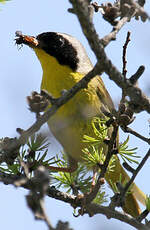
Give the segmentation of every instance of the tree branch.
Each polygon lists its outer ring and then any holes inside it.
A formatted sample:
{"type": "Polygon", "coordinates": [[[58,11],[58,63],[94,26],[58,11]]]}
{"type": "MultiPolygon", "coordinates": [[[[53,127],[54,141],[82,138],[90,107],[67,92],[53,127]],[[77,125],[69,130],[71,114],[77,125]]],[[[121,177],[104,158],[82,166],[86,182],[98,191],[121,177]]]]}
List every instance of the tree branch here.
{"type": "MultiPolygon", "coordinates": [[[[106,217],[110,219],[111,218],[119,220],[125,223],[129,224],[137,229],[142,230],[149,230],[149,227],[146,226],[134,218],[130,217],[115,210],[110,209],[110,207],[107,207],[100,205],[92,203],[87,205],[84,208],[84,213],[86,213],[90,215],[102,214],[106,216],[106,217]]],[[[66,193],[60,191],[56,189],[55,188],[53,185],[52,187],[48,187],[46,194],[50,197],[64,202],[67,203],[71,204],[71,206],[76,207],[81,207],[84,205],[83,204],[80,199],[77,199],[77,197],[73,195],[70,195],[66,193]]],[[[20,180],[20,176],[15,175],[15,176],[0,172],[0,181],[4,183],[5,184],[12,184],[12,185],[16,184],[17,180],[20,180]]],[[[30,180],[28,180],[24,183],[20,184],[20,187],[31,190],[33,189],[33,185],[30,180]]],[[[22,177],[22,181],[24,179],[26,179],[26,177],[22,177]]],[[[34,178],[32,178],[32,181],[34,181],[34,178]]],[[[39,184],[41,183],[40,181],[39,184]]]]}
{"type": "Polygon", "coordinates": [[[131,84],[129,80],[125,81],[122,75],[118,70],[107,57],[102,44],[92,22],[88,16],[88,5],[87,1],[79,0],[70,0],[76,13],[82,28],[83,32],[85,35],[92,49],[96,56],[100,66],[104,69],[104,71],[109,77],[112,80],[122,89],[124,90],[126,94],[130,97],[130,103],[134,105],[134,109],[136,112],[140,112],[144,110],[150,113],[150,100],[141,90],[141,89],[136,86],[131,84]]]}
{"type": "Polygon", "coordinates": [[[128,22],[129,18],[130,16],[131,18],[132,13],[130,10],[127,15],[120,19],[117,23],[113,28],[111,32],[107,35],[105,36],[101,39],[100,40],[101,44],[105,47],[111,42],[109,41],[113,41],[116,40],[116,36],[117,34],[126,23],[128,22]]]}

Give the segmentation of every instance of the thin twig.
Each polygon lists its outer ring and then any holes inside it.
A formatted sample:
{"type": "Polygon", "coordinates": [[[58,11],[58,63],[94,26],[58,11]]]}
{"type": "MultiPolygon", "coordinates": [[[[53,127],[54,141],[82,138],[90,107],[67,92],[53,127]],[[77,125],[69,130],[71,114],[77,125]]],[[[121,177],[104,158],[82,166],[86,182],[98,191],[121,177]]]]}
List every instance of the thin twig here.
{"type": "Polygon", "coordinates": [[[133,135],[147,143],[150,144],[150,138],[147,138],[143,136],[139,133],[128,127],[123,128],[125,127],[121,127],[124,132],[129,133],[133,135]]]}
{"type": "Polygon", "coordinates": [[[137,83],[138,80],[142,75],[144,72],[145,68],[143,65],[139,67],[135,74],[132,75],[129,80],[131,83],[132,85],[133,83],[133,85],[137,83]]]}
{"type": "Polygon", "coordinates": [[[46,213],[43,199],[42,199],[38,202],[40,202],[40,206],[43,213],[44,219],[45,222],[49,229],[50,230],[54,230],[54,229],[46,213]]]}
{"type": "Polygon", "coordinates": [[[90,213],[90,211],[93,215],[98,214],[103,214],[110,219],[111,218],[113,218],[122,221],[120,222],[124,222],[135,228],[139,230],[150,230],[148,229],[150,228],[145,225],[139,222],[134,218],[132,218],[117,211],[113,210],[108,207],[101,206],[94,204],[89,204],[86,208],[86,213],[90,213]]]}
{"type": "MultiPolygon", "coordinates": [[[[134,0],[130,0],[132,4],[142,17],[147,18],[150,20],[150,17],[147,12],[145,12],[143,7],[140,7],[142,6],[135,1],[134,0]]],[[[144,5],[142,1],[138,1],[142,3],[142,5],[144,5]]]]}
{"type": "Polygon", "coordinates": [[[127,47],[130,41],[130,34],[132,34],[128,31],[125,43],[123,47],[123,52],[122,59],[123,63],[122,74],[124,78],[125,81],[126,79],[127,70],[126,65],[127,64],[126,55],[127,47]]]}
{"type": "Polygon", "coordinates": [[[125,186],[123,191],[122,195],[125,195],[131,185],[135,179],[137,175],[144,165],[150,156],[150,148],[147,153],[139,164],[138,166],[133,173],[132,177],[130,179],[125,186]]]}
{"type": "Polygon", "coordinates": [[[118,127],[119,129],[118,125],[115,125],[111,136],[110,141],[108,145],[108,152],[106,156],[106,158],[104,162],[103,167],[100,174],[101,178],[102,178],[104,177],[107,170],[107,168],[109,164],[110,160],[113,155],[113,151],[115,147],[116,149],[116,141],[118,133],[118,127]]]}
{"type": "Polygon", "coordinates": [[[129,16],[131,16],[130,10],[127,15],[122,18],[118,21],[117,25],[115,25],[110,33],[102,38],[103,39],[100,39],[101,43],[101,45],[102,43],[105,48],[111,41],[116,40],[116,36],[117,34],[121,29],[128,21],[129,20],[129,16]]]}
{"type": "Polygon", "coordinates": [[[141,222],[141,221],[145,219],[149,213],[149,212],[146,208],[136,219],[141,222]]]}

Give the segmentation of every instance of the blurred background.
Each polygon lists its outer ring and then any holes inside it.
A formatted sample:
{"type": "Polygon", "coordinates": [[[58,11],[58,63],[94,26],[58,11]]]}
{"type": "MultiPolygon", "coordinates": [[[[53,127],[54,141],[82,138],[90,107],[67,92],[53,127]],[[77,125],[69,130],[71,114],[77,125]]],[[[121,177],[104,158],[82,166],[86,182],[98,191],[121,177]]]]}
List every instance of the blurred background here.
{"type": "MultiPolygon", "coordinates": [[[[65,0],[46,1],[34,0],[12,0],[4,4],[0,4],[0,26],[1,30],[0,43],[0,106],[1,110],[0,129],[0,137],[17,137],[16,128],[27,129],[35,120],[35,116],[28,109],[26,101],[26,96],[30,95],[33,90],[39,91],[42,76],[42,72],[40,64],[32,50],[25,46],[19,50],[15,44],[15,31],[19,30],[26,34],[35,36],[43,32],[51,31],[64,32],[72,35],[78,38],[85,47],[93,64],[96,62],[95,57],[90,48],[82,32],[76,16],[67,12],[71,5],[65,0]]],[[[117,36],[117,41],[111,42],[106,49],[108,56],[120,71],[122,71],[122,48],[126,38],[127,32],[131,30],[131,41],[128,46],[127,53],[127,76],[129,77],[136,72],[137,68],[141,65],[145,65],[146,69],[143,75],[139,81],[139,85],[148,96],[150,93],[150,47],[149,43],[150,39],[150,24],[148,21],[144,23],[133,19],[130,23],[126,24],[117,36]]],[[[42,221],[35,221],[33,215],[26,206],[25,195],[29,192],[23,189],[17,189],[12,186],[7,186],[0,183],[0,214],[1,218],[0,225],[0,229],[8,229],[23,230],[27,229],[46,230],[47,226],[42,221]]],[[[82,217],[75,218],[72,214],[73,210],[69,205],[59,201],[50,198],[46,198],[46,205],[47,213],[54,227],[58,220],[69,221],[71,227],[75,230],[91,229],[95,230],[100,229],[110,230],[114,227],[117,230],[134,229],[125,224],[115,220],[107,220],[105,216],[100,215],[90,218],[86,215],[82,217]]],[[[149,116],[147,113],[143,112],[136,115],[136,119],[131,127],[145,136],[149,138],[150,129],[148,120],[149,116]]],[[[149,164],[147,163],[136,179],[136,183],[146,194],[150,194],[149,182],[147,176],[149,173],[149,164]]],[[[101,14],[98,13],[94,15],[94,22],[98,33],[101,38],[112,30],[111,26],[103,20],[101,14]]],[[[121,92],[113,82],[112,83],[104,73],[102,77],[111,95],[116,106],[119,102],[121,92]]],[[[138,147],[138,153],[142,158],[148,150],[148,145],[137,139],[131,136],[130,139],[130,147],[138,147]]],[[[55,139],[51,137],[51,143],[49,152],[50,156],[54,155],[60,151],[61,147],[55,139]]],[[[120,137],[120,142],[124,140],[128,136],[121,132],[120,137]]],[[[145,8],[150,13],[150,4],[146,3],[145,8]]],[[[47,129],[46,124],[42,129],[47,129]]]]}

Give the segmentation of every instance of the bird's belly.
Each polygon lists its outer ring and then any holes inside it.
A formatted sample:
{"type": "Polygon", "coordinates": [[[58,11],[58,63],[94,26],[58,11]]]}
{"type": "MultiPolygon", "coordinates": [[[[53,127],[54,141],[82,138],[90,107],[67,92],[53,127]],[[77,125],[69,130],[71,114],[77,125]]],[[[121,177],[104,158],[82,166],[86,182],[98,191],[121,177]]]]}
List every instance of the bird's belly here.
{"type": "Polygon", "coordinates": [[[55,116],[51,121],[50,119],[48,123],[53,134],[63,147],[67,155],[70,156],[77,161],[82,161],[82,150],[85,146],[85,142],[84,144],[83,139],[84,134],[88,135],[88,133],[91,137],[92,129],[91,131],[90,119],[89,121],[85,121],[70,117],[66,117],[60,116],[62,117],[55,116]]]}
{"type": "Polygon", "coordinates": [[[82,150],[86,145],[83,141],[83,137],[84,135],[93,136],[94,132],[91,123],[93,117],[99,114],[100,114],[98,107],[94,105],[95,100],[90,100],[90,102],[84,98],[84,104],[81,100],[82,96],[81,95],[82,93],[86,93],[82,91],[67,103],[60,108],[53,117],[52,116],[48,122],[48,124],[53,134],[63,147],[67,155],[70,156],[77,161],[82,161],[82,157],[83,153],[82,150]]]}

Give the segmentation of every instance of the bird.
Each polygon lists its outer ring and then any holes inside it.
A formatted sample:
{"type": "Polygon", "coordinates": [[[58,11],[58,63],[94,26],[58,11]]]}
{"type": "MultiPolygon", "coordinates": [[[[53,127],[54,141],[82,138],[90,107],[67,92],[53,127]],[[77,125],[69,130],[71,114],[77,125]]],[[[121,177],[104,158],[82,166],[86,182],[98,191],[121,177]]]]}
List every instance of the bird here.
{"type": "MultiPolygon", "coordinates": [[[[83,149],[87,145],[83,141],[83,135],[93,136],[94,134],[91,124],[92,119],[96,116],[101,119],[105,119],[105,115],[101,109],[102,106],[111,112],[114,107],[112,100],[100,76],[96,76],[89,82],[87,87],[81,90],[70,100],[65,104],[49,119],[48,124],[52,133],[60,143],[64,149],[68,159],[68,168],[63,168],[52,166],[48,167],[54,171],[73,172],[78,168],[78,162],[84,162],[83,157],[83,149]]],[[[68,90],[84,77],[87,73],[93,69],[93,66],[82,44],[74,37],[65,33],[53,32],[44,32],[36,36],[23,35],[21,31],[16,31],[16,44],[20,45],[24,44],[33,49],[41,65],[43,71],[43,75],[41,85],[41,89],[45,90],[56,98],[61,97],[63,89],[68,90]]],[[[133,217],[137,217],[141,211],[137,199],[143,204],[145,204],[145,194],[133,183],[131,190],[131,192],[126,195],[125,203],[123,207],[124,211],[133,217]]],[[[106,172],[105,179],[112,187],[112,183],[118,182],[121,174],[122,181],[125,182],[129,180],[129,176],[123,168],[117,156],[114,164],[115,164],[113,172],[109,173],[106,172]]],[[[106,151],[107,147],[104,143],[103,151],[106,151]]]]}

